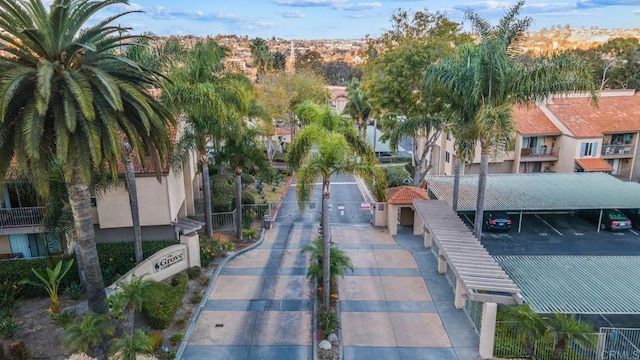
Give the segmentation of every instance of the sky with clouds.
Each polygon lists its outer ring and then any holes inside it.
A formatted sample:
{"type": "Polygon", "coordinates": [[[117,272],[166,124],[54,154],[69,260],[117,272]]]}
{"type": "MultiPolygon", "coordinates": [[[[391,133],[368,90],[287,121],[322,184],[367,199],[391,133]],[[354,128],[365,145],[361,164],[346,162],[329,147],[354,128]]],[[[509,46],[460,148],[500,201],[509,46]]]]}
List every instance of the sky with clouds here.
{"type": "MultiPolygon", "coordinates": [[[[192,35],[201,36],[223,34],[235,34],[241,36],[269,38],[274,37],[288,39],[354,39],[368,35],[377,36],[390,27],[390,17],[394,9],[439,11],[456,21],[462,21],[465,9],[473,9],[494,23],[516,1],[447,0],[232,0],[130,0],[130,6],[114,7],[109,11],[128,10],[138,10],[144,12],[124,16],[119,24],[132,27],[135,33],[150,31],[160,36],[177,35],[192,35]]],[[[527,0],[522,14],[533,18],[532,30],[558,25],[569,24],[573,27],[628,28],[640,28],[640,0],[527,0]]]]}

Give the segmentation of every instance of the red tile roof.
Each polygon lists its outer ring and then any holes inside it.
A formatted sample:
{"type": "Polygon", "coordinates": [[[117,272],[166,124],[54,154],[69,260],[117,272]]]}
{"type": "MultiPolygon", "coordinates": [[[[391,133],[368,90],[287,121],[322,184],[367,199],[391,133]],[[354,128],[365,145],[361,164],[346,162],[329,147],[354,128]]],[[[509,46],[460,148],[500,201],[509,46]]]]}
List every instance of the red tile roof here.
{"type": "Polygon", "coordinates": [[[418,199],[429,200],[426,190],[420,188],[409,186],[401,186],[387,189],[387,203],[392,204],[401,205],[412,204],[414,199],[418,199]]]}
{"type": "Polygon", "coordinates": [[[290,135],[291,133],[291,132],[290,128],[286,128],[276,127],[275,130],[275,135],[282,136],[290,135]]]}
{"type": "Polygon", "coordinates": [[[542,111],[539,107],[534,105],[526,106],[516,105],[513,109],[515,124],[517,131],[522,135],[561,135],[562,133],[542,111]]]}
{"type": "Polygon", "coordinates": [[[613,171],[613,167],[602,158],[580,158],[575,160],[576,164],[577,164],[586,172],[604,172],[613,171]]]}
{"type": "Polygon", "coordinates": [[[589,98],[570,98],[554,99],[554,104],[546,105],[549,109],[577,138],[594,137],[602,137],[603,134],[608,133],[640,132],[640,96],[636,95],[624,95],[622,96],[603,96],[599,98],[597,106],[592,105],[589,98]]]}

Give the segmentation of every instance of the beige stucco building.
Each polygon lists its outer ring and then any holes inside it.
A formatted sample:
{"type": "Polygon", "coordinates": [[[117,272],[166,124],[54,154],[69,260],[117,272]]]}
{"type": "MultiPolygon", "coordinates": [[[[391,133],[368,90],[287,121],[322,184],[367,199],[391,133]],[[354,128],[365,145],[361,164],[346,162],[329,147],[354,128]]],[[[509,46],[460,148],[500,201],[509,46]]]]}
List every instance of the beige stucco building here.
{"type": "MultiPolygon", "coordinates": [[[[136,185],[143,239],[148,240],[177,238],[179,232],[189,226],[188,220],[181,220],[195,214],[195,204],[202,196],[201,176],[197,176],[197,164],[195,156],[191,156],[180,171],[171,168],[167,165],[161,170],[159,180],[153,170],[135,164],[136,185]]],[[[45,202],[32,194],[22,192],[9,178],[0,190],[0,258],[20,257],[25,258],[35,257],[62,250],[61,248],[53,250],[45,242],[42,224],[45,202]]],[[[119,186],[113,186],[98,194],[92,199],[94,224],[97,242],[107,242],[128,241],[133,239],[131,211],[128,194],[124,182],[119,186]]],[[[175,142],[181,133],[176,130],[173,135],[175,142]]]]}
{"type": "MultiPolygon", "coordinates": [[[[554,98],[543,104],[514,107],[514,117],[517,133],[513,149],[490,160],[489,173],[585,172],[606,172],[625,180],[638,180],[640,176],[640,164],[637,160],[638,156],[638,140],[640,133],[640,96],[631,90],[601,91],[597,105],[592,104],[591,99],[586,95],[576,95],[560,98],[554,98]]],[[[450,133],[444,132],[437,140],[432,153],[432,175],[453,175],[456,157],[454,148],[455,140],[450,133]]],[[[468,174],[479,173],[480,149],[478,144],[473,162],[465,167],[464,172],[468,174]]]]}

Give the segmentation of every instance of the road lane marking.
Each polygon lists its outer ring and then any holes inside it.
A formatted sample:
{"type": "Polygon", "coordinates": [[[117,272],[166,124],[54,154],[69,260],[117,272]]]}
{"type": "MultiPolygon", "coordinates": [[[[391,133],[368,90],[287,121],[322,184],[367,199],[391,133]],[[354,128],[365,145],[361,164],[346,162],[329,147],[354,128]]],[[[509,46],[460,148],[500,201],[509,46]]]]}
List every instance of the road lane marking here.
{"type": "Polygon", "coordinates": [[[536,217],[550,228],[555,231],[555,232],[561,236],[563,236],[563,235],[560,231],[555,228],[550,224],[539,216],[540,215],[535,214],[536,217]]]}
{"type": "Polygon", "coordinates": [[[639,235],[639,233],[632,229],[629,229],[629,231],[636,235],[639,235]]]}

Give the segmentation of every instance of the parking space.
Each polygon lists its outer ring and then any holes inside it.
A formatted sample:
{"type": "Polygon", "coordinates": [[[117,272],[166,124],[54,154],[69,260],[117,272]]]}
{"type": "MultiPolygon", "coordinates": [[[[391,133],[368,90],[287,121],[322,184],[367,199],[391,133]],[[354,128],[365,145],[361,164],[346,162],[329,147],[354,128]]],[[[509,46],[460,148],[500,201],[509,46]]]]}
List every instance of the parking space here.
{"type": "MultiPolygon", "coordinates": [[[[634,229],[614,232],[605,230],[598,232],[597,225],[569,211],[563,212],[551,212],[523,214],[521,226],[519,213],[510,213],[512,221],[511,231],[505,232],[499,232],[483,231],[482,243],[493,256],[503,255],[605,255],[640,256],[640,233],[634,229]]],[[[473,229],[474,213],[461,213],[460,216],[468,227],[473,229]]]]}

